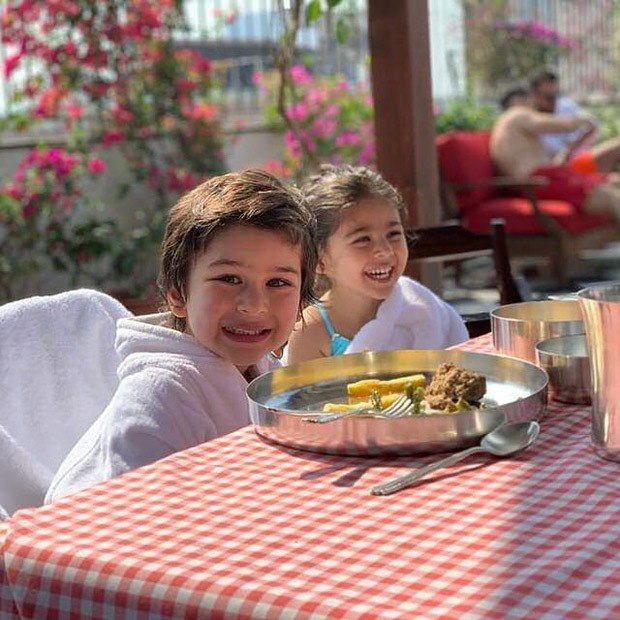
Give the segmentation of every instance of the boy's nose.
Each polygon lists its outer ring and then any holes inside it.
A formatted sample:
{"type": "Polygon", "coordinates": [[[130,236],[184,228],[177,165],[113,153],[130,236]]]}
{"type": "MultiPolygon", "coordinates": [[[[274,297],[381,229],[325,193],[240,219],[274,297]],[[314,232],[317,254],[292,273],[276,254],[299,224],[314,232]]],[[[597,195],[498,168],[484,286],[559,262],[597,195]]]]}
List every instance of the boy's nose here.
{"type": "Polygon", "coordinates": [[[237,305],[237,311],[248,314],[258,314],[266,312],[267,306],[267,302],[266,297],[263,292],[254,287],[245,287],[238,298],[237,305]]]}

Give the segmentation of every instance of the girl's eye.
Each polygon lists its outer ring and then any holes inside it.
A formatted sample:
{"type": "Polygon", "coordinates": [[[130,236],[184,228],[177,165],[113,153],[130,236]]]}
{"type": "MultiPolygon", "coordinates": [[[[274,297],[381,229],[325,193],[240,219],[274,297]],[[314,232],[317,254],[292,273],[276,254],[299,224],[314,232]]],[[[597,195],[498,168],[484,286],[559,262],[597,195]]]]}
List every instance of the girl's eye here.
{"type": "Polygon", "coordinates": [[[273,278],[268,281],[268,286],[271,287],[277,288],[281,287],[290,286],[290,282],[281,278],[273,278]]]}
{"type": "Polygon", "coordinates": [[[403,236],[404,234],[405,233],[401,230],[394,230],[389,232],[389,237],[392,238],[399,238],[403,236]]]}
{"type": "Polygon", "coordinates": [[[362,244],[370,242],[370,237],[366,235],[363,236],[359,237],[358,237],[354,239],[353,243],[356,244],[362,244]]]}

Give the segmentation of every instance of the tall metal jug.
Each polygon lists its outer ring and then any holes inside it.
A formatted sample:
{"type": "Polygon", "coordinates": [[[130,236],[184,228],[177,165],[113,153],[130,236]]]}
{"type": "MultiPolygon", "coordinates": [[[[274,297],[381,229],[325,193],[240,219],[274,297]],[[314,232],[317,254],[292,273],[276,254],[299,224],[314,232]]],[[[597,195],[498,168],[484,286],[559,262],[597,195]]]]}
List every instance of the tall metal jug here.
{"type": "Polygon", "coordinates": [[[592,286],[579,291],[577,295],[583,313],[590,364],[592,396],[592,441],[595,453],[606,459],[620,461],[620,283],[612,283],[592,286]]]}

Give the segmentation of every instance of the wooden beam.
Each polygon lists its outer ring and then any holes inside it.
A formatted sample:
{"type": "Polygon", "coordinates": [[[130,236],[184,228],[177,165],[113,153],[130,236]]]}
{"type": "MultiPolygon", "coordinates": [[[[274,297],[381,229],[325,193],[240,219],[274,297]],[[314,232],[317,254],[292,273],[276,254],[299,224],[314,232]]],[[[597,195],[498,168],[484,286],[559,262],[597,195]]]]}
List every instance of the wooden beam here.
{"type": "Polygon", "coordinates": [[[371,73],[375,120],[375,131],[378,168],[385,178],[399,188],[408,206],[411,226],[433,225],[441,220],[441,214],[436,156],[432,92],[429,31],[429,17],[427,0],[368,0],[368,26],[371,61],[371,73]]]}

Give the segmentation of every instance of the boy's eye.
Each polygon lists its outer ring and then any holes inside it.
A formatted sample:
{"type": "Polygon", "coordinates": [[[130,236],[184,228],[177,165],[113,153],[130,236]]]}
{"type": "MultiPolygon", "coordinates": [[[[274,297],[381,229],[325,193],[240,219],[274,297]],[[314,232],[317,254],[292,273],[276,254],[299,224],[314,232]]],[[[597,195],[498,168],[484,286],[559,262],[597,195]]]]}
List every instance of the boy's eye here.
{"type": "Polygon", "coordinates": [[[353,240],[353,243],[358,244],[368,243],[370,241],[370,237],[367,235],[363,235],[365,236],[358,237],[353,240]]]}
{"type": "Polygon", "coordinates": [[[402,237],[404,233],[403,231],[399,229],[395,229],[395,230],[389,232],[389,237],[392,238],[397,238],[402,237]]]}
{"type": "Polygon", "coordinates": [[[238,276],[227,274],[217,277],[216,280],[232,284],[237,284],[241,283],[241,279],[238,276]]]}

